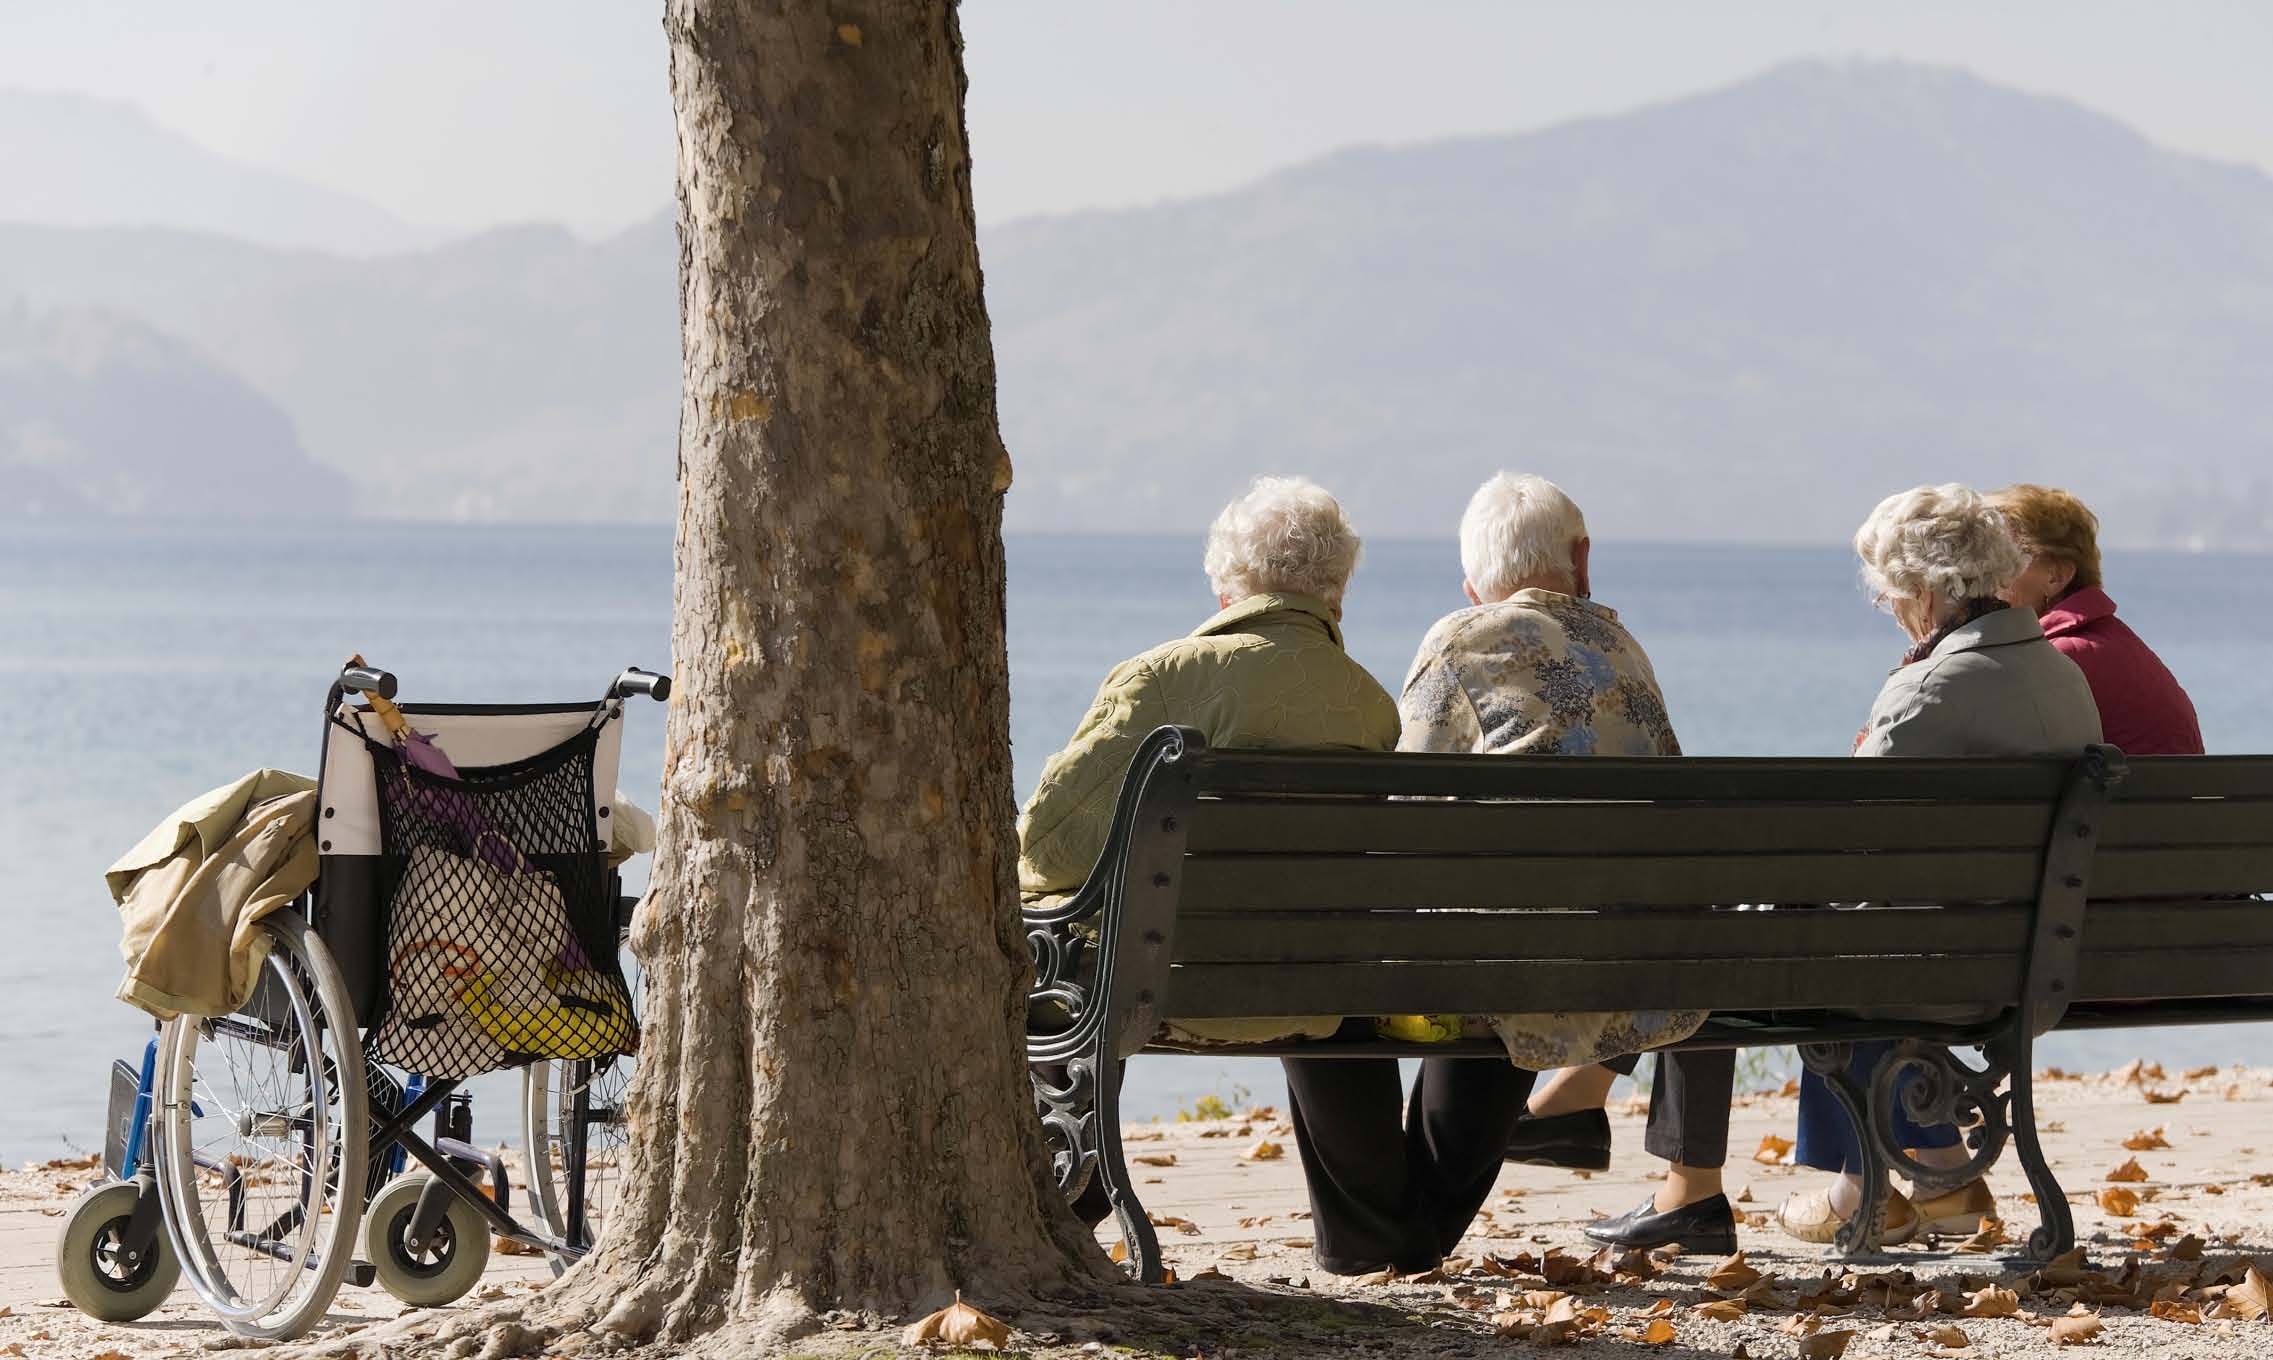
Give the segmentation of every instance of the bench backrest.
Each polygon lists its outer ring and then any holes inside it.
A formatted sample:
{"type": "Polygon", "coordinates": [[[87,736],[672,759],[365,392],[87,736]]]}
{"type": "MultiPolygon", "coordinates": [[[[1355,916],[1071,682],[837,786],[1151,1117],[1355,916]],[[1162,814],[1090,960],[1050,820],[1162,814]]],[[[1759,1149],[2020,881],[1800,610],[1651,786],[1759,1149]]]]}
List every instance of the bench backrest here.
{"type": "Polygon", "coordinates": [[[1146,1035],[1159,1019],[1266,1015],[1658,1008],[1803,1009],[2033,1002],[2041,1030],[2072,1000],[2273,995],[2273,905],[2245,899],[2273,887],[2273,756],[2140,759],[2099,747],[2083,759],[1636,759],[1209,750],[1194,731],[1161,728],[1131,766],[1109,846],[1081,899],[1116,936],[1106,1006],[1146,1035]],[[1869,904],[1801,911],[1799,904],[1869,904]]]}

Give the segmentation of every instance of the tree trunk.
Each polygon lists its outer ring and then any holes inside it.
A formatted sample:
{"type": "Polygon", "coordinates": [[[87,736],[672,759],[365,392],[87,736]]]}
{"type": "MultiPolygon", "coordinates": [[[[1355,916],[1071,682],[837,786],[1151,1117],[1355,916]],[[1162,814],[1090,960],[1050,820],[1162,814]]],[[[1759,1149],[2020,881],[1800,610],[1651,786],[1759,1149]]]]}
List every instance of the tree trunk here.
{"type": "Polygon", "coordinates": [[[958,1288],[984,1305],[1106,1279],[1102,1256],[1066,1212],[1047,1175],[1021,1051],[1029,961],[1016,908],[1000,509],[1009,482],[971,206],[959,24],[952,4],[881,0],[669,0],[666,20],[678,137],[684,385],[671,717],[654,885],[633,942],[648,988],[625,1182],[599,1254],[559,1286],[557,1304],[622,1337],[678,1342],[733,1323],[779,1338],[825,1308],[892,1316],[940,1305],[958,1288]]]}

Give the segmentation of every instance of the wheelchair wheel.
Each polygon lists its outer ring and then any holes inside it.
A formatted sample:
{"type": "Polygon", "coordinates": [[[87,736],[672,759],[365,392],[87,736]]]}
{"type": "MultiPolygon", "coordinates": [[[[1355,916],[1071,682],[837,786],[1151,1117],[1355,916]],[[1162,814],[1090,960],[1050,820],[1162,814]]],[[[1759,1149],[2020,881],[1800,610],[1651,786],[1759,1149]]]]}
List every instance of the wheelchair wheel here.
{"type": "Polygon", "coordinates": [[[140,1194],[135,1181],[116,1181],[92,1188],[77,1201],[65,1219],[57,1257],[59,1279],[66,1297],[82,1312],[104,1322],[127,1322],[141,1319],[161,1305],[179,1282],[181,1269],[162,1231],[139,1256],[131,1256],[127,1243],[128,1228],[140,1194]]]}
{"type": "Polygon", "coordinates": [[[395,1179],[372,1200],[365,1216],[365,1251],[375,1270],[377,1283],[398,1300],[416,1306],[441,1306],[455,1301],[474,1287],[486,1268],[491,1248],[488,1223],[476,1209],[452,1195],[445,1213],[429,1238],[413,1251],[407,1239],[422,1192],[433,1177],[425,1173],[413,1173],[395,1179]]]}
{"type": "MultiPolygon", "coordinates": [[[[557,1060],[534,1062],[524,1069],[522,1150],[528,1192],[550,1234],[576,1247],[590,1248],[598,1239],[620,1189],[628,1133],[627,1099],[633,1059],[626,1054],[598,1060],[557,1060]],[[584,1149],[580,1162],[573,1154],[573,1132],[582,1129],[584,1149]]],[[[564,1271],[571,1258],[556,1254],[550,1258],[556,1275],[564,1271]]]]}
{"type": "Polygon", "coordinates": [[[368,1125],[365,1065],[351,1002],[330,951],[297,914],[281,911],[261,922],[269,947],[251,996],[240,1010],[220,1018],[182,1017],[168,1024],[160,1058],[154,1164],[168,1236],[191,1286],[234,1334],[270,1340],[298,1336],[323,1316],[351,1262],[364,1196],[368,1125]]]}

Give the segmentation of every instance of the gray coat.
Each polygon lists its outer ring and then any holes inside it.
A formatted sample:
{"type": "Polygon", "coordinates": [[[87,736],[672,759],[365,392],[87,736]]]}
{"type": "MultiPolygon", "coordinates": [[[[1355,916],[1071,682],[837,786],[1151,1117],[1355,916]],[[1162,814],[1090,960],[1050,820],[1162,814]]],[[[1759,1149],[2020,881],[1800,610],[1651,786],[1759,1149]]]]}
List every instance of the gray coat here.
{"type": "Polygon", "coordinates": [[[1896,670],[1880,690],[1856,756],[2013,756],[2074,753],[2103,738],[2098,709],[2081,670],[2046,640],[2033,611],[2005,607],[1950,632],[1925,659],[1896,670]]]}

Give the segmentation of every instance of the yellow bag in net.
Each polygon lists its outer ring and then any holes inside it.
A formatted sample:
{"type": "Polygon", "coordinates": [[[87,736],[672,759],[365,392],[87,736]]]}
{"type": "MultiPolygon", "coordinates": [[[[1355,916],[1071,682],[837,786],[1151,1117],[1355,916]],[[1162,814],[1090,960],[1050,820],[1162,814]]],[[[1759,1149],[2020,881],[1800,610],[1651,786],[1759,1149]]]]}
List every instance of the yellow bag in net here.
{"type": "Polygon", "coordinates": [[[1376,1036],[1399,1041],[1428,1044],[1451,1042],[1463,1038],[1464,1018],[1461,1014],[1425,1014],[1375,1017],[1376,1036]]]}
{"type": "Polygon", "coordinates": [[[483,1030],[509,1053],[559,1059],[591,1059],[629,1050],[637,1031],[625,991],[611,978],[589,969],[569,969],[550,961],[543,968],[544,983],[557,999],[531,1007],[518,1008],[491,1002],[488,993],[489,976],[480,977],[463,990],[459,999],[483,1030]]]}

